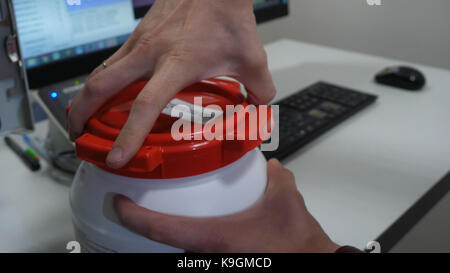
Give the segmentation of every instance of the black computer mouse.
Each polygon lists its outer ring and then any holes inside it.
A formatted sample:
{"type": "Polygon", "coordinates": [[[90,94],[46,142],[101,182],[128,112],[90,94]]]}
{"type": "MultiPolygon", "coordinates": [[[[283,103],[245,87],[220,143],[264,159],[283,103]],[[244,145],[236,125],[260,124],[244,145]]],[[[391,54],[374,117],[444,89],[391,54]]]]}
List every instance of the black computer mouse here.
{"type": "Polygon", "coordinates": [[[403,89],[415,91],[420,90],[424,87],[426,83],[426,79],[423,73],[414,68],[410,67],[400,66],[396,66],[392,67],[389,67],[383,70],[376,75],[375,79],[378,83],[403,89]]]}

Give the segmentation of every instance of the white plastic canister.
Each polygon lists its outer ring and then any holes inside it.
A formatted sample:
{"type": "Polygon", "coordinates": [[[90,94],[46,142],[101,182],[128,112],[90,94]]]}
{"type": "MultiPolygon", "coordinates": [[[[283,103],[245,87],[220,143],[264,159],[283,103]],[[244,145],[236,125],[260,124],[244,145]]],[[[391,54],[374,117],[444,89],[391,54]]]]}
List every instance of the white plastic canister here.
{"type": "MultiPolygon", "coordinates": [[[[257,147],[263,140],[201,140],[179,141],[168,139],[171,125],[176,119],[162,114],[152,132],[135,158],[123,170],[112,170],[105,165],[104,160],[122,126],[126,122],[132,102],[145,83],[139,83],[127,89],[105,105],[89,122],[84,135],[77,140],[77,154],[83,161],[75,177],[70,196],[76,238],[85,252],[182,252],[183,250],[152,241],[129,230],[121,225],[113,209],[112,201],[115,194],[120,194],[128,197],[141,206],[151,210],[166,214],[193,217],[202,217],[221,216],[241,212],[254,204],[263,196],[267,183],[266,160],[257,147]]],[[[245,106],[245,99],[240,92],[240,87],[237,83],[216,79],[196,84],[179,93],[177,100],[191,103],[194,96],[203,96],[205,108],[210,105],[241,104],[245,106]]],[[[270,121],[270,114],[264,125],[260,122],[259,126],[266,126],[270,121]]]]}

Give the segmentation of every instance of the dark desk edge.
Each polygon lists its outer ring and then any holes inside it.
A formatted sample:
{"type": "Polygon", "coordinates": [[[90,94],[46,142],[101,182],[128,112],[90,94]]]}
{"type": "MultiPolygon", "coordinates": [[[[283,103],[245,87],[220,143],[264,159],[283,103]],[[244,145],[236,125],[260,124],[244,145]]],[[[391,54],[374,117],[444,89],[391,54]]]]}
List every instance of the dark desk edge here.
{"type": "Polygon", "coordinates": [[[389,252],[423,217],[450,191],[450,172],[437,183],[427,192],[410,208],[395,222],[384,232],[380,235],[377,239],[381,246],[383,253],[389,252]]]}

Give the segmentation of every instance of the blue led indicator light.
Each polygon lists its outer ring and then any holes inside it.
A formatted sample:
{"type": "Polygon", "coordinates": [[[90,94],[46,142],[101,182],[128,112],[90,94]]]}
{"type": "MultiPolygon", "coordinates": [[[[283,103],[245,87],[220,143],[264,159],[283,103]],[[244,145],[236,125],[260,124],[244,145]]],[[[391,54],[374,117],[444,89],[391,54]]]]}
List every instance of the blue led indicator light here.
{"type": "Polygon", "coordinates": [[[58,93],[56,92],[51,92],[50,95],[51,98],[57,98],[58,97],[58,93]]]}

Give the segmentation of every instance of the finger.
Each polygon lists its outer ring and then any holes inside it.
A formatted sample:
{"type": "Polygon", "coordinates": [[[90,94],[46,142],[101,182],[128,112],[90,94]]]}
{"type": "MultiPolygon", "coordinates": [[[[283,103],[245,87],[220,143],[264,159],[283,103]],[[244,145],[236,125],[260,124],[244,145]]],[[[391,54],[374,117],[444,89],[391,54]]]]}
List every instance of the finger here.
{"type": "Polygon", "coordinates": [[[284,180],[287,178],[292,179],[293,175],[288,169],[284,168],[278,159],[270,159],[267,165],[267,168],[268,180],[284,180]]]}
{"type": "Polygon", "coordinates": [[[272,159],[268,161],[267,170],[268,180],[267,193],[269,193],[281,187],[279,186],[285,186],[290,187],[295,186],[295,178],[292,172],[282,166],[280,162],[276,159],[272,159]]]}
{"type": "Polygon", "coordinates": [[[264,200],[272,203],[270,204],[279,204],[279,202],[271,202],[277,200],[279,201],[283,199],[282,206],[286,206],[285,201],[290,200],[299,201],[302,206],[305,206],[305,202],[303,197],[297,188],[294,174],[290,171],[282,166],[280,162],[276,159],[271,159],[268,163],[267,171],[268,173],[268,184],[264,200]]]}
{"type": "Polygon", "coordinates": [[[196,75],[184,63],[177,61],[168,61],[159,69],[155,73],[149,82],[140,93],[136,99],[130,112],[129,118],[124,126],[107,158],[106,162],[110,168],[121,168],[126,165],[129,161],[138,151],[163,109],[178,92],[187,86],[196,82],[196,75]]]}
{"type": "Polygon", "coordinates": [[[139,27],[139,25],[132,34],[124,44],[112,55],[101,64],[91,73],[90,77],[91,77],[97,74],[116,63],[120,60],[126,57],[127,55],[131,53],[133,48],[137,41],[139,36],[142,31],[138,31],[139,27]]]}
{"type": "Polygon", "coordinates": [[[151,67],[151,63],[136,61],[136,57],[129,55],[107,69],[89,79],[83,89],[75,98],[71,106],[69,114],[68,126],[71,139],[74,140],[81,135],[85,124],[90,117],[111,97],[135,81],[143,76],[143,71],[149,71],[142,68],[145,67],[151,67]]]}
{"type": "Polygon", "coordinates": [[[146,237],[152,240],[186,250],[198,252],[203,251],[215,251],[220,248],[220,243],[223,238],[220,234],[223,226],[223,224],[219,218],[193,218],[177,216],[171,216],[155,212],[139,206],[129,199],[123,196],[116,196],[114,200],[114,206],[118,216],[122,224],[134,232],[146,237]]]}
{"type": "Polygon", "coordinates": [[[110,67],[129,54],[131,50],[130,49],[129,42],[127,41],[124,45],[119,48],[114,54],[107,59],[95,69],[94,70],[89,76],[89,78],[90,78],[105,70],[106,68],[110,67]]]}
{"type": "Polygon", "coordinates": [[[127,42],[120,47],[115,53],[106,60],[105,61],[105,62],[107,66],[111,66],[113,65],[121,59],[128,55],[131,51],[132,45],[132,40],[127,40],[127,42]]]}

